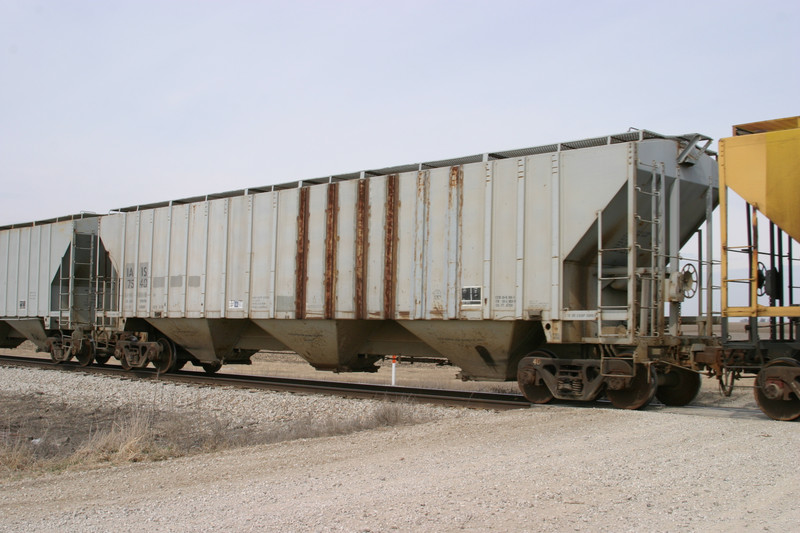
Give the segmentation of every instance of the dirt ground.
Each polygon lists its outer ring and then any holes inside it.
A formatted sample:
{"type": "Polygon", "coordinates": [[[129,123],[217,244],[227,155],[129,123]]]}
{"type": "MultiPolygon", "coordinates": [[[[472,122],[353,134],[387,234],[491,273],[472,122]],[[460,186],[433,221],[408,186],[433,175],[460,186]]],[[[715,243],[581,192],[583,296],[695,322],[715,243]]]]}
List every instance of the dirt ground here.
{"type": "Polygon", "coordinates": [[[649,410],[638,412],[542,406],[500,413],[487,412],[411,426],[384,428],[341,436],[295,440],[159,462],[124,465],[17,480],[0,485],[0,531],[351,531],[355,532],[402,531],[792,531],[800,521],[800,511],[793,503],[800,494],[796,479],[800,438],[794,423],[702,417],[649,410]]]}
{"type": "MultiPolygon", "coordinates": [[[[0,531],[183,531],[187,530],[234,531],[730,531],[793,530],[800,521],[800,510],[790,503],[800,496],[795,474],[800,466],[800,438],[796,424],[773,422],[760,415],[741,418],[738,413],[653,407],[635,412],[555,404],[506,412],[470,411],[468,416],[439,416],[434,421],[361,430],[335,436],[303,437],[264,445],[255,440],[242,447],[155,462],[115,463],[0,481],[0,531]]],[[[66,417],[64,406],[86,385],[69,385],[83,373],[56,373],[57,389],[41,384],[42,393],[62,395],[65,403],[46,401],[36,393],[20,397],[0,396],[0,404],[11,421],[1,430],[18,432],[26,421],[64,433],[61,445],[68,449],[77,432],[112,423],[142,400],[131,397],[128,407],[106,408],[98,404],[69,410],[75,417],[66,417]]],[[[339,375],[317,372],[292,354],[258,354],[253,365],[224,368],[247,373],[384,382],[391,379],[390,365],[373,374],[339,375]]],[[[455,378],[457,368],[406,362],[397,368],[398,385],[433,383],[446,388],[463,386],[516,391],[515,383],[463,383],[455,378]]],[[[253,411],[259,392],[196,387],[196,413],[226,413],[234,406],[253,411]]],[[[706,380],[695,404],[728,407],[753,407],[752,380],[743,381],[731,397],[721,397],[713,380],[706,380]]],[[[357,400],[338,399],[326,408],[316,399],[307,406],[313,413],[324,414],[350,408],[357,400]]],[[[284,395],[268,403],[280,411],[284,395]]],[[[120,379],[103,377],[111,390],[120,379]]]]}
{"type": "MultiPolygon", "coordinates": [[[[69,457],[94,434],[106,431],[137,413],[136,407],[108,409],[101,406],[77,406],[48,400],[40,394],[10,395],[0,391],[0,403],[3,407],[2,425],[0,435],[5,442],[21,441],[26,442],[35,441],[43,443],[30,448],[38,458],[50,458],[56,460],[69,457]]],[[[229,373],[321,379],[383,384],[391,384],[391,363],[387,359],[377,373],[338,374],[316,371],[296,354],[267,352],[254,355],[252,365],[227,365],[221,372],[229,373]]],[[[515,393],[519,392],[515,382],[464,382],[456,377],[457,367],[429,363],[416,363],[402,362],[395,368],[397,385],[419,386],[515,393]]],[[[211,435],[203,429],[213,425],[195,420],[194,424],[178,423],[178,414],[147,412],[157,435],[169,434],[181,447],[190,448],[200,446],[204,442],[219,439],[219,435],[211,435]],[[175,434],[181,430],[188,434],[177,438],[175,434]]],[[[715,379],[704,379],[702,389],[693,405],[701,406],[756,407],[751,391],[752,379],[743,379],[730,397],[721,396],[715,379]]],[[[268,440],[255,435],[247,437],[235,428],[226,428],[226,439],[230,444],[248,437],[251,443],[268,440]]],[[[25,346],[15,352],[35,355],[30,346],[25,346]]]]}

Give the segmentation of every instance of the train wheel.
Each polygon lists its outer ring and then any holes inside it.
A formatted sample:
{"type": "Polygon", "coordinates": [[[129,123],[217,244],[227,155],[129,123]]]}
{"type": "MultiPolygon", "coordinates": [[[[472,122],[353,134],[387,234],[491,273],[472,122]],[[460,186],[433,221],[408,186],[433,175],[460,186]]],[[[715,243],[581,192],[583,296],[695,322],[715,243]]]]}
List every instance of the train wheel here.
{"type": "Polygon", "coordinates": [[[122,357],[120,359],[120,364],[124,371],[130,371],[132,368],[132,366],[128,360],[127,356],[123,353],[122,357]]]}
{"type": "Polygon", "coordinates": [[[692,402],[698,393],[702,384],[702,380],[700,374],[686,369],[675,367],[671,367],[669,371],[662,376],[666,383],[658,386],[655,393],[658,400],[668,406],[683,406],[692,402]]]}
{"type": "Polygon", "coordinates": [[[109,361],[110,357],[109,355],[95,355],[95,360],[98,365],[104,365],[109,361]]]}
{"type": "MultiPolygon", "coordinates": [[[[781,398],[773,399],[768,396],[778,394],[782,395],[784,387],[789,386],[782,381],[767,379],[764,373],[764,369],[774,366],[792,366],[796,367],[800,365],[796,360],[787,358],[780,358],[770,362],[761,370],[757,376],[754,389],[754,397],[760,409],[769,417],[775,420],[788,421],[794,420],[800,418],[800,399],[796,393],[792,392],[789,393],[789,400],[785,400],[781,398]]],[[[795,378],[795,383],[800,385],[795,378]]]]}
{"type": "Polygon", "coordinates": [[[153,360],[153,364],[159,373],[174,372],[177,362],[177,352],[173,343],[167,338],[162,337],[157,340],[162,349],[157,359],[153,360]]]}
{"type": "Polygon", "coordinates": [[[75,355],[77,361],[81,367],[86,367],[90,365],[94,359],[94,346],[89,342],[81,342],[81,347],[75,355]]]}
{"type": "Polygon", "coordinates": [[[211,363],[201,363],[201,366],[205,372],[210,375],[214,374],[220,369],[222,365],[219,361],[216,361],[211,363]]]}
{"type": "Polygon", "coordinates": [[[630,387],[626,389],[615,390],[609,389],[606,390],[606,395],[610,402],[617,408],[633,410],[645,407],[651,402],[655,394],[657,387],[657,377],[655,367],[651,365],[649,369],[646,365],[637,364],[635,375],[631,380],[630,387]]]}
{"type": "MultiPolygon", "coordinates": [[[[546,384],[535,385],[536,371],[533,365],[529,364],[517,370],[517,379],[519,387],[524,397],[533,404],[544,404],[549,402],[553,399],[553,395],[546,384]]],[[[537,357],[552,358],[555,356],[551,352],[539,351],[535,351],[525,357],[537,357]]]]}
{"type": "Polygon", "coordinates": [[[183,359],[177,359],[174,369],[174,371],[177,371],[181,369],[185,366],[188,361],[189,360],[183,359]]]}

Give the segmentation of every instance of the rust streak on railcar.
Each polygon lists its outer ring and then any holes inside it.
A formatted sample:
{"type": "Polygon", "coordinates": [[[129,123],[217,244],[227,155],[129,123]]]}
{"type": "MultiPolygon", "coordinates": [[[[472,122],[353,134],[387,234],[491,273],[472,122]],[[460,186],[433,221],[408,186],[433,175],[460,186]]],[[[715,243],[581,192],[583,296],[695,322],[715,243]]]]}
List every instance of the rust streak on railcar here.
{"type": "Polygon", "coordinates": [[[448,271],[447,306],[453,308],[448,310],[446,318],[457,318],[460,311],[459,284],[461,277],[462,229],[463,182],[463,165],[451,166],[449,177],[448,204],[448,210],[454,221],[449,224],[448,233],[448,263],[446,267],[448,271]]]}
{"type": "Polygon", "coordinates": [[[326,219],[325,275],[324,284],[325,292],[324,315],[325,319],[330,319],[334,318],[334,314],[336,295],[337,265],[338,231],[338,183],[332,183],[328,185],[327,196],[326,219]]]}
{"type": "Polygon", "coordinates": [[[385,220],[384,225],[385,229],[384,240],[384,319],[390,319],[395,318],[395,288],[397,242],[396,225],[398,206],[397,188],[399,179],[397,174],[392,174],[387,177],[385,220]]]}
{"type": "Polygon", "coordinates": [[[296,260],[295,277],[296,288],[295,297],[295,319],[305,319],[306,311],[307,262],[308,251],[309,191],[307,187],[301,187],[299,191],[299,198],[297,222],[296,260]]]}
{"type": "Polygon", "coordinates": [[[368,200],[369,190],[369,180],[363,179],[358,182],[358,195],[356,209],[356,225],[355,290],[355,319],[366,319],[366,270],[368,247],[368,226],[369,204],[368,200]]]}

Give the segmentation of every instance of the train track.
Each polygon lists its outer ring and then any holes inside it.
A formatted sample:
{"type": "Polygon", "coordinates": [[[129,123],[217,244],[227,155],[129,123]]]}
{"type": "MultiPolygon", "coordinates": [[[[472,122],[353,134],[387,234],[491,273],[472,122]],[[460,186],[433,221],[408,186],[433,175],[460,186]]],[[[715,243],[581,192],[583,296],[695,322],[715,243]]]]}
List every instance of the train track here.
{"type": "Polygon", "coordinates": [[[523,396],[514,394],[422,388],[291,378],[229,374],[216,374],[212,376],[189,371],[182,371],[159,375],[154,369],[139,369],[124,371],[121,367],[92,365],[87,367],[82,367],[74,363],[63,363],[56,365],[49,360],[38,358],[0,355],[0,364],[6,364],[67,371],[78,371],[122,377],[144,379],[156,379],[172,382],[213,385],[217,386],[224,385],[245,388],[301,393],[338,395],[353,398],[380,399],[403,399],[443,405],[482,409],[495,409],[499,410],[526,408],[531,405],[523,396]]]}
{"type": "MultiPolygon", "coordinates": [[[[126,378],[147,379],[199,385],[222,386],[311,394],[326,394],[352,398],[375,399],[399,399],[447,406],[501,410],[528,408],[533,407],[522,395],[502,393],[409,387],[291,378],[229,374],[206,375],[198,372],[182,371],[166,374],[159,374],[153,369],[137,369],[126,371],[117,366],[93,365],[84,368],[75,363],[64,363],[56,365],[48,359],[0,354],[0,364],[6,364],[64,371],[77,371],[126,378]]],[[[680,407],[670,407],[654,403],[646,409],[664,413],[721,418],[748,419],[764,419],[768,418],[757,408],[691,405],[680,407]]],[[[607,400],[602,399],[591,403],[565,402],[552,401],[548,406],[559,408],[613,408],[607,400]]]]}

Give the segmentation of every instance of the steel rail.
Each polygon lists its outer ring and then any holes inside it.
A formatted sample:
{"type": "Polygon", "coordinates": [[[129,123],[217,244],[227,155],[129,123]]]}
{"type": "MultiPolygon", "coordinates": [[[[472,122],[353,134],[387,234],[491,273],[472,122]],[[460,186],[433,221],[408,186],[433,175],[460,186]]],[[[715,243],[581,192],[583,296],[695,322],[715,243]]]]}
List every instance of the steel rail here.
{"type": "MultiPolygon", "coordinates": [[[[225,386],[298,393],[335,395],[351,398],[404,400],[466,408],[502,410],[537,407],[526,400],[522,395],[446,389],[434,389],[292,378],[227,374],[208,375],[198,372],[188,371],[160,374],[154,369],[134,369],[127,372],[120,367],[93,364],[84,368],[73,362],[55,364],[49,359],[0,354],[0,365],[7,364],[65,371],[78,371],[109,376],[156,380],[199,385],[225,386]]],[[[736,419],[768,419],[759,408],[742,407],[689,405],[680,407],[672,407],[653,403],[644,410],[662,413],[736,419]]],[[[614,409],[607,400],[601,399],[594,402],[567,402],[551,401],[546,407],[576,409],[587,408],[614,409]]]]}
{"type": "Polygon", "coordinates": [[[505,410],[531,407],[530,403],[522,396],[516,394],[410,387],[291,378],[229,374],[208,375],[190,371],[182,371],[160,374],[153,369],[134,369],[127,372],[120,367],[92,365],[84,367],[72,362],[56,364],[49,360],[40,358],[0,355],[0,364],[6,363],[54,370],[73,371],[145,379],[155,379],[173,382],[261,389],[298,393],[327,394],[353,398],[406,400],[469,408],[505,410]]]}

